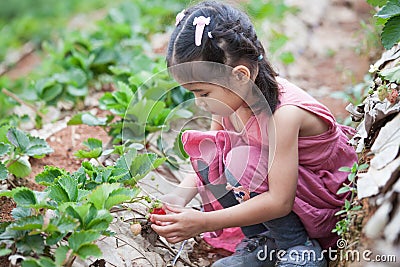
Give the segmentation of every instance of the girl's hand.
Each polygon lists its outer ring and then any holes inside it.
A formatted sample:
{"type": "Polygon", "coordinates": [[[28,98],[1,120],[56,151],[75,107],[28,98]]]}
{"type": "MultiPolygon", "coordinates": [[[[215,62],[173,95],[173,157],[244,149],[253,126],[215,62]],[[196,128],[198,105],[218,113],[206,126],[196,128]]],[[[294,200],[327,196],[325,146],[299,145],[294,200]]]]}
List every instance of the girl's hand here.
{"type": "Polygon", "coordinates": [[[187,239],[195,236],[205,231],[206,227],[206,222],[204,218],[204,213],[190,208],[182,208],[176,207],[166,206],[167,210],[173,212],[166,215],[158,215],[152,214],[150,218],[151,222],[154,222],[151,226],[154,231],[155,231],[161,236],[165,237],[169,243],[176,243],[187,239]]]}

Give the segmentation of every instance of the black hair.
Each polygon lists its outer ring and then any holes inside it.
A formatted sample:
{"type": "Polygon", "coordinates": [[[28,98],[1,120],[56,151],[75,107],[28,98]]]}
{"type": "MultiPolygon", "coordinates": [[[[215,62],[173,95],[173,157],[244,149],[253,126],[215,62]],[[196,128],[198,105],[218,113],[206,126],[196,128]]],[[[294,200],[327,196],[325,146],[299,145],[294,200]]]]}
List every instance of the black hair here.
{"type": "Polygon", "coordinates": [[[168,67],[183,63],[195,61],[205,61],[214,62],[234,67],[239,63],[248,66],[253,75],[258,65],[258,73],[255,80],[255,84],[261,92],[270,106],[271,112],[274,112],[279,102],[279,89],[278,84],[275,78],[278,74],[273,69],[271,65],[265,58],[265,51],[261,43],[258,39],[253,25],[248,16],[243,12],[229,5],[216,1],[203,1],[189,8],[184,12],[184,16],[172,33],[167,52],[167,63],[168,67]],[[210,17],[210,24],[206,26],[203,32],[202,41],[200,46],[195,46],[195,27],[193,23],[194,18],[199,16],[210,17]]]}

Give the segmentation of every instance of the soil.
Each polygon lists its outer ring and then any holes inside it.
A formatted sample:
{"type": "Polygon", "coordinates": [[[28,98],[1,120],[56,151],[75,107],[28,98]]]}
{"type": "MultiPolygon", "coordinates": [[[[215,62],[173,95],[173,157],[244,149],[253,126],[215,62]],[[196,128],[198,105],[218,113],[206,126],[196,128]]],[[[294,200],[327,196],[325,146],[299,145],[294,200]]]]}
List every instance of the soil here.
{"type": "MultiPolygon", "coordinates": [[[[349,115],[345,109],[347,103],[340,99],[331,98],[330,93],[337,91],[342,91],[348,86],[362,81],[364,75],[368,72],[368,68],[371,61],[371,54],[358,54],[352,46],[338,48],[338,51],[333,55],[328,57],[324,56],[319,57],[309,51],[302,55],[303,58],[299,58],[299,65],[304,60],[312,59],[313,63],[313,68],[304,69],[301,77],[296,77],[296,83],[307,91],[310,87],[310,93],[314,95],[317,99],[327,106],[337,118],[344,118],[349,115]],[[319,92],[317,89],[329,85],[328,92],[319,92]]],[[[37,185],[34,181],[34,177],[41,172],[46,165],[61,167],[70,172],[76,171],[81,165],[82,160],[76,158],[73,153],[79,149],[82,149],[82,142],[90,137],[101,139],[105,145],[110,139],[106,132],[100,127],[92,127],[84,125],[77,126],[69,126],[56,133],[46,140],[54,150],[53,153],[41,159],[30,159],[33,170],[31,175],[25,181],[19,181],[19,183],[35,190],[43,190],[43,186],[37,185]]],[[[33,52],[22,60],[11,70],[6,74],[13,79],[24,76],[31,70],[37,66],[41,59],[33,52]]],[[[213,250],[205,245],[204,243],[200,243],[199,247],[195,250],[197,253],[191,255],[192,259],[202,259],[206,262],[213,262],[222,255],[227,256],[226,252],[213,250]]],[[[2,197],[0,200],[0,222],[8,221],[12,220],[11,211],[15,206],[12,200],[2,197]]],[[[366,20],[371,17],[369,7],[361,4],[354,9],[358,19],[362,19],[366,20]]],[[[359,29],[359,23],[355,24],[342,24],[340,30],[349,33],[353,33],[359,29]]],[[[0,266],[8,266],[8,260],[4,257],[0,257],[0,266]]],[[[348,2],[343,0],[334,2],[340,2],[344,5],[348,2]]]]}

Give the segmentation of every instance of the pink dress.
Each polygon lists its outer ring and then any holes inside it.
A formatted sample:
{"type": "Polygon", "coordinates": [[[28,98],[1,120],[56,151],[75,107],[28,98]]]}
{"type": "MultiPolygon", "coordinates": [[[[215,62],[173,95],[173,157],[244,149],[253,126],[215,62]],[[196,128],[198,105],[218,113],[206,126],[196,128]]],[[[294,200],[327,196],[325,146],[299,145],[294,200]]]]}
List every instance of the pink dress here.
{"type": "MultiPolygon", "coordinates": [[[[340,167],[353,165],[358,160],[354,148],[347,144],[348,139],[346,135],[354,133],[352,128],[338,124],[329,110],[303,90],[284,79],[278,77],[277,80],[280,85],[280,103],[278,108],[287,105],[293,105],[313,113],[328,123],[329,129],[325,133],[315,136],[298,138],[299,163],[298,182],[293,210],[299,217],[304,225],[309,237],[317,239],[323,248],[334,246],[339,236],[331,232],[338,220],[334,215],[344,204],[347,194],[337,195],[338,190],[347,179],[347,173],[338,171],[340,167]]],[[[208,164],[208,179],[211,184],[227,184],[225,170],[229,170],[242,186],[247,188],[252,192],[262,193],[268,190],[268,138],[267,131],[268,117],[264,112],[251,117],[246,124],[244,130],[238,134],[228,119],[223,119],[224,130],[218,131],[186,131],[182,137],[185,150],[190,157],[194,169],[199,175],[198,159],[208,164]]],[[[244,236],[240,228],[221,229],[218,233],[205,233],[203,237],[206,242],[215,247],[233,251],[244,236]]],[[[202,178],[198,175],[197,184],[203,203],[205,211],[209,211],[221,209],[221,205],[210,191],[205,187],[202,178]]]]}

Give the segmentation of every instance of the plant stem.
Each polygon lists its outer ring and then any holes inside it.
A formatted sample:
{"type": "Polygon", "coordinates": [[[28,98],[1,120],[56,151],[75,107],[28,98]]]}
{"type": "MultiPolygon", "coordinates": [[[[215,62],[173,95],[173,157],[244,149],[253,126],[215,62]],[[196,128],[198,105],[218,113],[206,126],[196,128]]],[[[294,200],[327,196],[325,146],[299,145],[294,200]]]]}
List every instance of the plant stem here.
{"type": "Polygon", "coordinates": [[[38,110],[37,109],[34,105],[31,104],[26,102],[21,99],[16,95],[9,91],[5,88],[2,88],[2,92],[6,95],[12,98],[19,103],[19,104],[24,105],[30,108],[41,117],[45,117],[45,115],[38,110]]]}
{"type": "Polygon", "coordinates": [[[104,165],[100,162],[98,158],[95,158],[95,159],[100,166],[104,167],[104,165]]]}
{"type": "Polygon", "coordinates": [[[14,159],[10,161],[6,164],[6,168],[8,169],[11,165],[18,161],[21,157],[21,155],[18,156],[14,159]]]}

